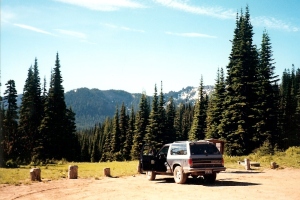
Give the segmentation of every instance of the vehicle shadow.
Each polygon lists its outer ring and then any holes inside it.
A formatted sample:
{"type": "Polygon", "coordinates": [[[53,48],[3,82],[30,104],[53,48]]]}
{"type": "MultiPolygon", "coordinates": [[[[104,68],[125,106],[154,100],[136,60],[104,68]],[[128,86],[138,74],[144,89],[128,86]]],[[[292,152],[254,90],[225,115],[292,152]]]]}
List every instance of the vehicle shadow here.
{"type": "MultiPolygon", "coordinates": [[[[259,183],[247,182],[239,181],[235,181],[228,179],[218,179],[213,183],[206,183],[203,178],[188,178],[185,184],[186,185],[201,185],[209,187],[218,187],[223,186],[221,187],[232,186],[249,186],[262,185],[259,183]]],[[[159,184],[174,183],[175,185],[174,179],[170,177],[171,178],[167,178],[155,179],[154,181],[159,184]]]]}

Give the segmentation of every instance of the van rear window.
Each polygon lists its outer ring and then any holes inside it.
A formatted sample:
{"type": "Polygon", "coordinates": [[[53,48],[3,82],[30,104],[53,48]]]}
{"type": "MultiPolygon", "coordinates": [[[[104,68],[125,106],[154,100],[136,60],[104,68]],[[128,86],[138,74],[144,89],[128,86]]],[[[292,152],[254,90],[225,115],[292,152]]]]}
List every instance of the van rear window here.
{"type": "Polygon", "coordinates": [[[216,155],[220,154],[219,150],[218,149],[215,145],[210,143],[205,144],[201,143],[203,144],[197,143],[190,143],[190,147],[191,155],[216,155]]]}

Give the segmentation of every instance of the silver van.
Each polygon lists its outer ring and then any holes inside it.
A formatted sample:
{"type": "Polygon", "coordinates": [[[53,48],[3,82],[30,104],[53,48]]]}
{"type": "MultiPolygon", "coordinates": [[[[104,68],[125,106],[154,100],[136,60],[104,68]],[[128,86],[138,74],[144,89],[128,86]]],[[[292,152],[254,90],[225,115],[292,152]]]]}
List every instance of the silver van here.
{"type": "Polygon", "coordinates": [[[157,174],[166,175],[173,175],[176,183],[181,184],[185,183],[188,177],[190,176],[194,178],[202,176],[207,183],[212,183],[216,180],[216,176],[218,172],[225,171],[223,156],[222,156],[224,149],[224,142],[219,140],[213,139],[207,139],[209,140],[189,141],[177,141],[172,143],[166,144],[156,153],[154,148],[150,145],[144,145],[143,150],[142,148],[139,164],[140,169],[146,172],[148,180],[154,180],[157,174]]]}

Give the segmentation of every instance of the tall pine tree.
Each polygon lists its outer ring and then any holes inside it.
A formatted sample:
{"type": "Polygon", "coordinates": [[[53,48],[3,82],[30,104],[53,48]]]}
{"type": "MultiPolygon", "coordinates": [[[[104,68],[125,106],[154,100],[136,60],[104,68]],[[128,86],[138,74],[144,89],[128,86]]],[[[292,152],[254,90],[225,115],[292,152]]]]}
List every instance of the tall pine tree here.
{"type": "Polygon", "coordinates": [[[133,138],[133,143],[131,151],[131,158],[132,160],[136,160],[139,159],[140,153],[141,149],[142,151],[143,141],[146,134],[146,130],[148,123],[149,118],[149,114],[150,110],[146,94],[144,93],[143,92],[139,105],[139,109],[136,115],[135,126],[135,130],[133,138]]]}
{"type": "Polygon", "coordinates": [[[247,5],[245,14],[237,15],[236,26],[232,43],[232,48],[227,68],[226,89],[226,97],[224,103],[226,109],[223,115],[219,129],[221,135],[223,135],[226,139],[226,150],[229,155],[242,155],[250,153],[253,147],[252,142],[254,127],[256,123],[255,113],[256,101],[257,97],[256,88],[258,83],[256,77],[257,79],[258,54],[255,45],[252,44],[253,30],[250,19],[249,9],[247,5]]]}
{"type": "Polygon", "coordinates": [[[217,77],[215,86],[213,94],[211,96],[208,107],[207,116],[207,127],[206,138],[220,138],[222,137],[219,133],[218,127],[221,121],[222,117],[222,113],[223,113],[225,109],[223,105],[225,97],[225,85],[224,72],[222,67],[220,70],[218,69],[217,77]]]}
{"type": "Polygon", "coordinates": [[[258,133],[253,136],[253,141],[254,147],[258,147],[262,145],[269,147],[269,151],[271,154],[278,140],[278,103],[278,87],[276,82],[279,81],[278,76],[274,75],[275,66],[274,66],[272,50],[270,39],[268,33],[264,31],[262,38],[261,48],[259,54],[260,60],[259,58],[258,75],[259,83],[257,93],[258,101],[256,109],[258,118],[258,120],[255,133],[258,133]]]}
{"type": "Polygon", "coordinates": [[[67,147],[71,145],[67,144],[73,141],[68,139],[73,136],[66,127],[70,126],[69,121],[66,116],[67,116],[67,111],[64,94],[64,89],[62,85],[63,80],[61,74],[60,67],[60,62],[58,53],[56,54],[55,67],[51,75],[51,79],[50,86],[47,99],[45,104],[44,109],[45,114],[40,127],[40,130],[43,136],[43,152],[42,159],[51,158],[60,159],[64,158],[69,159],[69,150],[67,147]]]}
{"type": "Polygon", "coordinates": [[[206,120],[207,102],[206,95],[204,95],[203,83],[203,79],[201,75],[200,85],[198,91],[199,89],[198,97],[197,101],[196,101],[194,113],[192,126],[190,131],[189,134],[189,140],[198,140],[205,139],[206,125],[206,120]]]}
{"type": "Polygon", "coordinates": [[[149,124],[147,125],[145,138],[144,139],[145,143],[146,143],[155,147],[156,148],[160,148],[162,143],[162,136],[160,130],[160,120],[159,105],[157,93],[157,88],[155,84],[155,89],[152,102],[152,106],[149,118],[149,124]]]}
{"type": "Polygon", "coordinates": [[[124,146],[123,151],[125,161],[126,160],[130,160],[131,158],[130,153],[133,143],[133,137],[135,130],[135,114],[133,105],[131,106],[130,117],[128,123],[128,128],[126,132],[126,137],[124,146]]]}
{"type": "Polygon", "coordinates": [[[41,138],[39,131],[39,126],[40,126],[43,114],[43,107],[41,95],[41,90],[39,72],[38,68],[37,59],[35,59],[35,63],[33,68],[33,70],[31,66],[28,71],[28,75],[24,86],[23,93],[22,101],[21,105],[20,110],[19,132],[22,136],[23,140],[23,158],[28,161],[33,160],[40,154],[40,148],[37,148],[37,146],[40,146],[41,138]]]}
{"type": "Polygon", "coordinates": [[[5,84],[7,87],[4,93],[4,110],[3,131],[3,139],[4,159],[6,160],[13,159],[11,160],[16,160],[17,158],[21,159],[21,149],[20,145],[21,145],[20,137],[18,133],[18,114],[17,97],[17,93],[14,80],[10,80],[5,84]]]}
{"type": "Polygon", "coordinates": [[[167,101],[166,114],[166,127],[165,131],[167,135],[165,143],[169,143],[175,141],[176,139],[176,131],[175,127],[176,109],[175,104],[173,98],[174,97],[170,97],[168,103],[167,101]]]}

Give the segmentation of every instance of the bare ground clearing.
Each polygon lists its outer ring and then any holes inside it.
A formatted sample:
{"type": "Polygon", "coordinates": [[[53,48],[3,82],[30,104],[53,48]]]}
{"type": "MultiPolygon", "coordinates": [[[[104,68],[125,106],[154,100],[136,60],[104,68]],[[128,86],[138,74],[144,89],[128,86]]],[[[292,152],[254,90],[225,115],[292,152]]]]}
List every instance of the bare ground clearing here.
{"type": "Polygon", "coordinates": [[[293,200],[300,199],[300,169],[286,169],[274,170],[268,169],[261,171],[228,170],[225,172],[218,174],[216,183],[210,185],[206,184],[200,179],[195,179],[189,178],[186,184],[181,185],[174,183],[173,177],[158,175],[155,181],[147,181],[145,174],[116,178],[103,178],[99,180],[91,179],[65,179],[50,181],[35,182],[29,185],[12,186],[0,185],[0,200],[9,200],[16,199],[21,200],[28,199],[32,200],[39,199],[61,199],[65,200],[74,199],[95,199],[116,200],[151,199],[155,200],[162,199],[173,199],[171,200],[192,199],[213,200],[228,199],[232,200],[239,199],[252,199],[293,200]]]}

